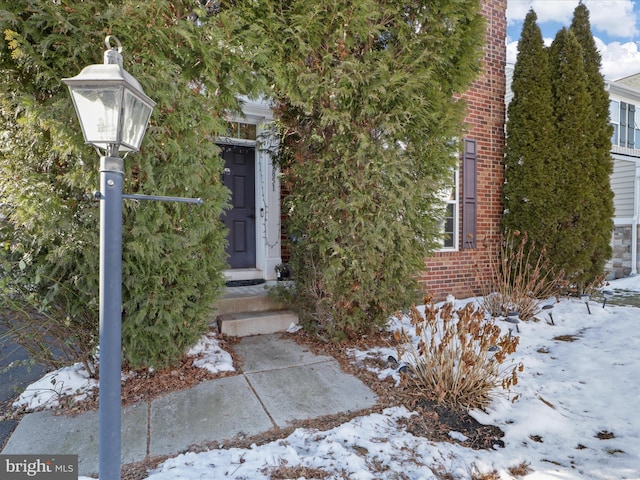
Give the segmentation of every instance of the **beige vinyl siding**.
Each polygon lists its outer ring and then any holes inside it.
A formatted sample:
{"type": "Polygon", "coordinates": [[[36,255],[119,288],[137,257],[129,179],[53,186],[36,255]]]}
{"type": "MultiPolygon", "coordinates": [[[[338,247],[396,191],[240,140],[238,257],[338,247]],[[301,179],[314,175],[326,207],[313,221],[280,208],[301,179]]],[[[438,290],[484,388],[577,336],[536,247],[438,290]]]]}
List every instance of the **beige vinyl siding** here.
{"type": "Polygon", "coordinates": [[[615,194],[614,199],[615,217],[632,217],[634,214],[634,193],[635,171],[635,162],[614,159],[614,168],[611,177],[611,187],[615,194]]]}

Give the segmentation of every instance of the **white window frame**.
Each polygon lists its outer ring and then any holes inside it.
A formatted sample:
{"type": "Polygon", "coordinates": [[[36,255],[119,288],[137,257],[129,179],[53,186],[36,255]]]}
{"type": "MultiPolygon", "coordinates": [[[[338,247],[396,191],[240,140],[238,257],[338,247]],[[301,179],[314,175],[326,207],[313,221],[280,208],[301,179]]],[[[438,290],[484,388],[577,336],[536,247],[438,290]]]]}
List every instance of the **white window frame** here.
{"type": "Polygon", "coordinates": [[[610,124],[615,128],[611,139],[612,145],[636,150],[640,148],[640,130],[638,126],[637,118],[640,113],[640,107],[634,103],[624,100],[612,99],[610,102],[609,114],[610,112],[610,124]],[[629,131],[628,127],[625,123],[625,142],[622,146],[620,142],[621,134],[620,113],[621,115],[621,103],[626,104],[627,108],[625,112],[626,117],[624,122],[628,122],[629,110],[628,106],[633,106],[635,109],[635,114],[633,120],[633,147],[629,147],[628,136],[629,131]]]}
{"type": "Polygon", "coordinates": [[[609,109],[610,113],[610,122],[614,128],[611,141],[613,145],[619,145],[620,115],[620,101],[616,100],[611,100],[609,109]]]}
{"type": "Polygon", "coordinates": [[[442,227],[443,234],[447,218],[452,218],[453,226],[452,239],[453,241],[451,245],[445,245],[445,238],[441,238],[441,247],[438,251],[446,252],[447,251],[459,251],[459,238],[460,234],[459,215],[459,167],[456,167],[453,172],[454,176],[453,189],[453,193],[449,187],[443,192],[443,196],[445,207],[452,205],[453,217],[444,217],[442,227]]]}

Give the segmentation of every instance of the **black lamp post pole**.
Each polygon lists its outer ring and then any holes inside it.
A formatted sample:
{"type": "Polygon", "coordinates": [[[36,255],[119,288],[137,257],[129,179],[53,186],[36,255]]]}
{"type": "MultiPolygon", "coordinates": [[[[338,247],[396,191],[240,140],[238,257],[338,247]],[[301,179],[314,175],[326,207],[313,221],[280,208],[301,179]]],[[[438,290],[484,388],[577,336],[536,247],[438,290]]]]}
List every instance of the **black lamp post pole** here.
{"type": "Polygon", "coordinates": [[[111,151],[112,156],[100,157],[100,297],[99,302],[100,336],[99,416],[99,479],[104,480],[119,480],[121,473],[121,364],[122,284],[122,210],[123,160],[117,156],[117,146],[112,146],[111,151]]]}

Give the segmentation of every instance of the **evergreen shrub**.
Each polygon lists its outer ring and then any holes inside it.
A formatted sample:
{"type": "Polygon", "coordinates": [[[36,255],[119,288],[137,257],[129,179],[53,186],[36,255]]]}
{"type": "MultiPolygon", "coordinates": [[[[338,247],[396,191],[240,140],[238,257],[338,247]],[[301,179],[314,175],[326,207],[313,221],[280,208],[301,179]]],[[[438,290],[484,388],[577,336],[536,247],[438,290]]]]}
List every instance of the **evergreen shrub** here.
{"type": "Polygon", "coordinates": [[[240,110],[236,96],[252,74],[239,66],[244,64],[231,52],[224,52],[223,32],[215,27],[213,18],[198,2],[160,0],[146,3],[131,0],[78,2],[38,2],[17,0],[0,6],[0,147],[1,242],[5,245],[3,286],[11,295],[2,299],[2,322],[34,312],[32,324],[54,320],[59,328],[47,331],[60,342],[78,342],[79,361],[94,347],[98,321],[99,263],[99,205],[91,194],[98,186],[98,154],[84,143],[68,90],[60,79],[78,74],[86,65],[102,63],[105,35],[116,34],[123,46],[124,68],[140,82],[147,94],[157,102],[141,150],[125,158],[124,193],[204,198],[203,206],[127,200],[123,201],[123,358],[133,366],[159,367],[176,361],[209,328],[208,315],[224,284],[226,232],[219,219],[229,195],[221,180],[223,164],[213,139],[227,130],[223,114],[240,110]],[[68,324],[82,331],[79,337],[61,327],[68,324]]]}
{"type": "Polygon", "coordinates": [[[424,258],[440,246],[444,206],[442,192],[450,185],[456,165],[458,146],[452,139],[463,137],[465,105],[460,98],[479,72],[485,24],[476,1],[422,1],[402,5],[376,0],[318,2],[312,5],[302,0],[287,2],[262,1],[243,12],[254,34],[249,41],[263,39],[266,43],[243,47],[265,52],[271,63],[254,68],[268,76],[281,136],[276,157],[288,195],[282,208],[287,217],[285,229],[291,239],[291,267],[295,282],[287,296],[306,327],[323,331],[332,339],[358,336],[384,325],[396,309],[406,309],[419,298],[417,279],[424,270],[424,258]]]}
{"type": "Polygon", "coordinates": [[[574,293],[583,293],[603,272],[606,261],[610,258],[614,211],[610,177],[613,167],[611,148],[612,127],[609,120],[609,100],[601,71],[601,59],[591,33],[588,8],[582,3],[576,7],[571,27],[559,31],[550,47],[545,48],[534,10],[527,13],[518,47],[519,52],[514,69],[512,86],[513,98],[508,107],[507,136],[505,150],[505,182],[503,190],[505,209],[503,224],[505,231],[524,231],[557,270],[562,270],[574,293]]]}

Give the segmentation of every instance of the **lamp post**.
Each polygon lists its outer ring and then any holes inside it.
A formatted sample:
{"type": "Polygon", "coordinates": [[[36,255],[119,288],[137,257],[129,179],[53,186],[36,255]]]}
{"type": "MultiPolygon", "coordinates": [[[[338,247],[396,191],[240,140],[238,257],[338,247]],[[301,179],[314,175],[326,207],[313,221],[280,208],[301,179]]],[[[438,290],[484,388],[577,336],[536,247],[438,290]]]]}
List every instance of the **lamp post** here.
{"type": "Polygon", "coordinates": [[[603,308],[605,308],[607,301],[613,298],[614,293],[610,290],[604,290],[602,291],[603,295],[603,308]]]}
{"type": "Polygon", "coordinates": [[[122,46],[117,38],[108,35],[105,40],[107,50],[104,55],[104,64],[91,65],[84,68],[78,76],[61,80],[69,88],[86,143],[92,145],[104,153],[100,160],[100,275],[100,298],[99,302],[100,334],[99,421],[99,479],[104,480],[120,479],[121,461],[121,346],[122,300],[122,211],[124,164],[119,154],[138,151],[147,127],[155,102],[145,95],[138,81],[123,69],[122,46]],[[117,48],[110,45],[113,40],[117,48]]]}
{"type": "Polygon", "coordinates": [[[581,294],[580,297],[585,304],[587,308],[589,315],[591,315],[590,306],[589,308],[590,295],[585,293],[586,294],[581,294]]]}
{"type": "Polygon", "coordinates": [[[519,315],[519,311],[510,311],[512,312],[508,312],[507,317],[504,319],[509,323],[515,324],[517,332],[520,333],[518,324],[520,323],[519,315]]]}

